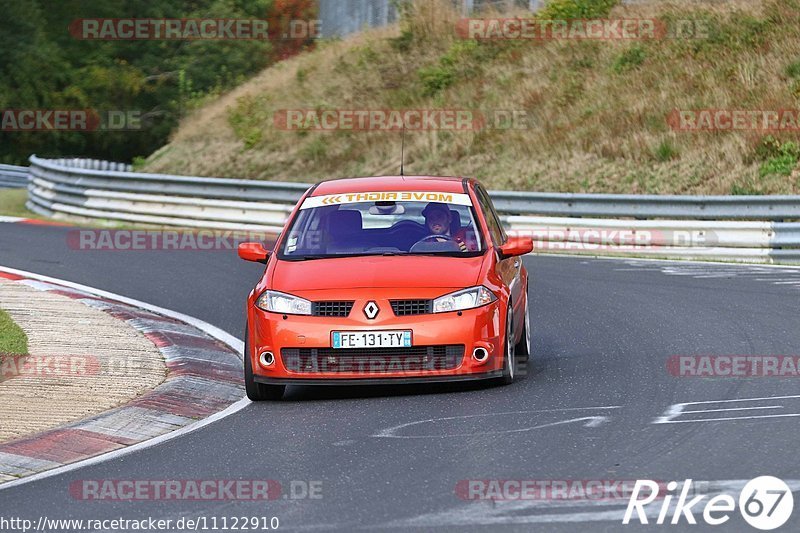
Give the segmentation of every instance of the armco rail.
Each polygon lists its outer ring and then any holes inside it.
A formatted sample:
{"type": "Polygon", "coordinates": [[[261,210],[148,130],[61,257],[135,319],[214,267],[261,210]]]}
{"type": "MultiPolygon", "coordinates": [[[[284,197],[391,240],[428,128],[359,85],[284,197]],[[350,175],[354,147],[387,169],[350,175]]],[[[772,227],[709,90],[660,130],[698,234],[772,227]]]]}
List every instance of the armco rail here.
{"type": "Polygon", "coordinates": [[[0,189],[7,188],[26,188],[28,181],[28,167],[10,165],[0,164],[0,189]]]}
{"type": "MultiPolygon", "coordinates": [[[[510,231],[532,235],[538,250],[570,253],[615,254],[692,259],[708,259],[759,262],[800,262],[800,223],[782,222],[786,219],[800,219],[800,196],[671,196],[534,193],[494,191],[492,197],[510,231]]],[[[49,216],[67,215],[151,224],[231,230],[279,231],[293,206],[310,184],[134,173],[128,166],[102,161],[75,159],[47,160],[31,156],[28,209],[49,216]]]]}
{"type": "Polygon", "coordinates": [[[561,193],[532,193],[508,191],[495,191],[492,197],[498,210],[511,213],[579,217],[626,217],[650,219],[655,218],[705,220],[771,220],[800,219],[800,196],[700,196],[583,194],[561,193]]]}

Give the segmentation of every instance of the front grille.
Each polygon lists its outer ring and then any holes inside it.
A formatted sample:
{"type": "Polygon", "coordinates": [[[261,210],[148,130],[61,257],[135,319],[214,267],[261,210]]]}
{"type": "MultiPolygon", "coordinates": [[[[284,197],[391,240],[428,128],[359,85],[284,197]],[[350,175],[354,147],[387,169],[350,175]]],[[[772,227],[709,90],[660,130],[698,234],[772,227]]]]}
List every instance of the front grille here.
{"type": "Polygon", "coordinates": [[[312,316],[338,317],[347,317],[350,313],[354,304],[354,301],[318,301],[316,302],[312,302],[312,316]]]}
{"type": "Polygon", "coordinates": [[[404,316],[426,314],[432,313],[433,305],[433,300],[415,299],[417,300],[391,300],[390,302],[393,310],[396,316],[404,316]]]}
{"type": "Polygon", "coordinates": [[[281,355],[284,365],[289,372],[300,373],[337,373],[382,374],[394,372],[412,372],[453,369],[459,366],[463,358],[465,350],[465,345],[441,345],[437,346],[419,346],[400,348],[365,348],[351,349],[315,348],[282,348],[281,355]]]}

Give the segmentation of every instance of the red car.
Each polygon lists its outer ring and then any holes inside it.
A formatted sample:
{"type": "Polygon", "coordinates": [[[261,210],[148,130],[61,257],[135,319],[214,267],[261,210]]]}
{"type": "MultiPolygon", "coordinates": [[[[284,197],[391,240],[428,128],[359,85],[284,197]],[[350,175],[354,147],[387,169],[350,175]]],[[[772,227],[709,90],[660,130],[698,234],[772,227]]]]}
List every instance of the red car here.
{"type": "Polygon", "coordinates": [[[533,249],[531,238],[508,237],[485,189],[474,179],[405,176],[344,179],[322,182],[310,188],[296,206],[271,253],[259,243],[243,243],[238,250],[240,258],[267,264],[264,274],[248,298],[244,366],[247,396],[253,401],[281,398],[288,384],[348,385],[493,379],[511,384],[530,353],[530,331],[527,272],[520,257],[533,249]]]}

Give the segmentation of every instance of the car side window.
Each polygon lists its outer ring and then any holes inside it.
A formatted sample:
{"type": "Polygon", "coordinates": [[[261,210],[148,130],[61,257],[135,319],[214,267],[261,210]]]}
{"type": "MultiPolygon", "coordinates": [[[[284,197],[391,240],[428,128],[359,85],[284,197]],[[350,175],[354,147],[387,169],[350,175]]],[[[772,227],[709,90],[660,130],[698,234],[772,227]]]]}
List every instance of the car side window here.
{"type": "Polygon", "coordinates": [[[496,245],[501,245],[506,242],[507,236],[498,216],[488,195],[482,187],[476,187],[476,194],[482,211],[486,220],[489,231],[493,241],[496,245]]]}

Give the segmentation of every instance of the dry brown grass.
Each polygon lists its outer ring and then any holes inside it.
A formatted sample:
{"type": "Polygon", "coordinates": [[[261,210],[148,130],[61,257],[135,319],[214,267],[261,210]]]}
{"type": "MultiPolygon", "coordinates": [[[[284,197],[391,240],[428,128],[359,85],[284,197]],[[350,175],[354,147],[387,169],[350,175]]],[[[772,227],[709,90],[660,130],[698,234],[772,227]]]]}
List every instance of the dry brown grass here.
{"type": "Polygon", "coordinates": [[[275,129],[272,114],[280,109],[370,109],[443,108],[523,110],[532,119],[532,127],[519,130],[488,129],[476,132],[407,132],[406,173],[474,175],[494,188],[581,192],[724,194],[733,192],[800,193],[799,176],[759,175],[760,160],[754,155],[764,133],[687,133],[672,131],[664,119],[671,110],[705,108],[769,109],[799,108],[800,82],[787,74],[787,66],[800,60],[800,8],[795,0],[758,0],[703,3],[687,0],[615,7],[610,17],[637,18],[709,19],[716,36],[712,39],[690,40],[671,39],[637,43],[614,41],[567,41],[470,44],[457,38],[453,30],[459,15],[440,1],[419,0],[401,25],[363,33],[342,41],[322,43],[318,49],[275,66],[186,118],[170,143],[149,158],[146,171],[309,182],[343,176],[397,173],[399,166],[399,132],[300,132],[275,129]],[[441,72],[443,58],[454,58],[453,84],[430,92],[420,71],[441,72]]]}

